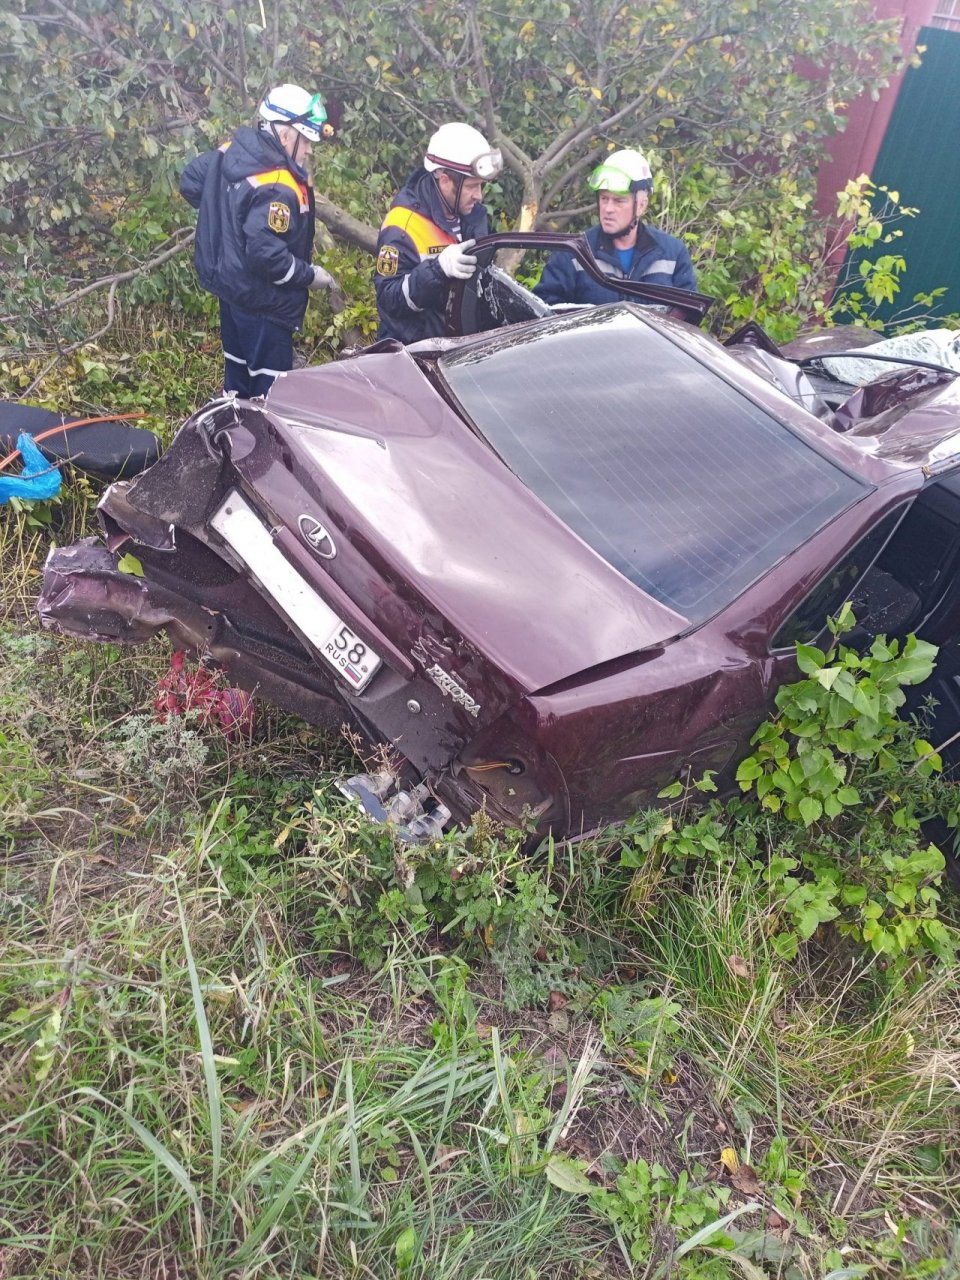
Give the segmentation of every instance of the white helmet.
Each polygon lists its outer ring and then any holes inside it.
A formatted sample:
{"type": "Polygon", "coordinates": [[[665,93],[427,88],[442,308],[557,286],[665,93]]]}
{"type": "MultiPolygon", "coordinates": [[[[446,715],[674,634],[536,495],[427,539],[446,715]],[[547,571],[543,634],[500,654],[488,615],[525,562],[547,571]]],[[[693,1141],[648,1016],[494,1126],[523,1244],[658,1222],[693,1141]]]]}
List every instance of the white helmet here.
{"type": "Polygon", "coordinates": [[[307,90],[292,84],[283,84],[270,90],[261,101],[257,113],[263,121],[289,125],[310,141],[315,143],[332,136],[334,131],[328,121],[323,99],[319,93],[311,95],[307,90]]]}
{"type": "Polygon", "coordinates": [[[442,125],[430,138],[423,164],[427,172],[443,169],[467,176],[478,177],[485,180],[495,178],[502,170],[502,156],[499,149],[492,148],[480,132],[466,123],[454,122],[442,125]]]}
{"type": "Polygon", "coordinates": [[[643,153],[635,149],[623,149],[612,153],[589,175],[588,184],[593,191],[606,191],[613,194],[624,195],[639,191],[652,189],[652,175],[650,166],[643,153]]]}

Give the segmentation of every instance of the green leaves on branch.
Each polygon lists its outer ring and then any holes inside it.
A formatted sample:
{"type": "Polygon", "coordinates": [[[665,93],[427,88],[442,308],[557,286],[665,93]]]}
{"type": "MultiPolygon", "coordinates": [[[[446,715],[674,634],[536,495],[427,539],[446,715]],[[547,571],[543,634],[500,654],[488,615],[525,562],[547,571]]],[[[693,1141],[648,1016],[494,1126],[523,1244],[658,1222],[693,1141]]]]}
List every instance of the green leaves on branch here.
{"type": "MultiPolygon", "coordinates": [[[[797,665],[808,678],[781,688],[775,699],[780,715],[760,727],[752,740],[758,751],[741,762],[735,778],[744,792],[754,792],[761,805],[807,827],[824,817],[831,819],[862,803],[860,790],[854,783],[865,762],[894,768],[900,755],[893,749],[902,742],[906,725],[896,716],[905,699],[902,686],[922,683],[932,672],[937,648],[911,635],[903,644],[877,637],[866,656],[836,643],[825,653],[809,645],[797,644],[797,665]]],[[[915,768],[927,777],[941,766],[929,743],[918,741],[915,768]]]]}
{"type": "MultiPolygon", "coordinates": [[[[933,672],[937,648],[911,635],[902,642],[877,636],[864,654],[841,643],[840,637],[857,624],[849,603],[828,623],[829,647],[795,646],[801,679],[779,688],[775,715],[753,735],[754,752],[739,763],[735,776],[743,797],[724,803],[713,801],[695,815],[686,812],[690,790],[669,813],[653,812],[621,852],[621,864],[641,870],[653,859],[676,874],[693,861],[721,867],[732,878],[768,894],[771,908],[771,943],[781,957],[790,961],[824,927],[885,960],[892,975],[914,957],[927,956],[946,961],[956,954],[958,938],[939,917],[940,889],[945,870],[944,854],[923,835],[922,822],[938,814],[952,828],[960,827],[960,812],[954,788],[943,781],[941,756],[910,721],[900,718],[906,687],[923,683],[933,672]]],[[[661,799],[677,800],[676,786],[664,788],[661,799]]]]}
{"type": "Polygon", "coordinates": [[[835,921],[838,931],[889,957],[924,951],[946,956],[951,946],[947,931],[937,918],[938,888],[946,864],[942,852],[920,838],[920,821],[945,803],[934,784],[943,764],[934,748],[897,715],[905,700],[903,687],[922,683],[933,671],[936,647],[911,635],[902,643],[879,636],[864,655],[839,643],[837,636],[856,622],[848,604],[830,628],[834,638],[828,650],[797,644],[797,666],[806,678],[781,688],[776,697],[777,715],[758,729],[752,741],[757,751],[740,763],[735,777],[742,791],[779,820],[770,837],[778,851],[763,871],[763,878],[780,900],[790,926],[776,941],[782,955],[794,955],[799,941],[809,939],[823,923],[835,921]]]}
{"type": "MultiPolygon", "coordinates": [[[[293,80],[321,89],[338,112],[341,144],[315,155],[317,189],[367,230],[377,227],[394,189],[415,164],[432,126],[444,118],[467,119],[492,132],[507,156],[507,171],[487,192],[498,225],[517,225],[522,209],[542,226],[561,216],[566,227],[586,223],[584,178],[595,158],[618,146],[642,145],[657,172],[652,216],[689,241],[700,264],[703,287],[728,301],[718,323],[756,317],[782,339],[813,307],[826,280],[812,200],[824,139],[844,123],[839,106],[888,78],[901,58],[895,23],[877,20],[869,0],[810,0],[786,7],[775,0],[708,0],[617,6],[606,0],[478,0],[388,0],[365,9],[359,40],[357,6],[339,0],[309,11],[286,0],[192,1],[188,13],[166,0],[100,0],[59,4],[56,22],[27,0],[13,0],[0,15],[0,38],[12,52],[4,71],[10,112],[0,159],[0,254],[7,250],[9,280],[0,282],[0,313],[16,317],[9,344],[29,322],[34,342],[47,341],[55,317],[60,342],[74,338],[70,321],[50,308],[77,286],[141,264],[145,253],[193,222],[176,190],[183,163],[251,117],[257,98],[272,81],[293,80]]],[[[142,276],[123,296],[139,303],[167,299],[197,309],[187,254],[157,266],[155,297],[142,276]]],[[[862,232],[883,243],[884,217],[867,211],[862,232]]],[[[349,302],[369,307],[372,295],[366,260],[365,279],[349,302]]],[[[888,291],[896,273],[878,266],[869,286],[888,291]]],[[[357,231],[343,223],[334,233],[355,244],[357,231]]],[[[857,224],[862,196],[847,196],[857,224]]],[[[352,316],[348,327],[364,329],[367,315],[352,316]]]]}

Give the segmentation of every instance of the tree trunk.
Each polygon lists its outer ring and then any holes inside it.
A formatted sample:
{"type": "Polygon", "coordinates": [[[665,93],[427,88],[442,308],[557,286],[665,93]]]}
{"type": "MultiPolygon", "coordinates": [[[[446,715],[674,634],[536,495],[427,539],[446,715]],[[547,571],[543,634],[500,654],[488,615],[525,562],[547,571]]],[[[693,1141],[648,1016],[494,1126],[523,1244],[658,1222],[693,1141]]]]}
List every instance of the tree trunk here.
{"type": "MultiPolygon", "coordinates": [[[[527,232],[535,229],[542,196],[542,181],[529,174],[525,179],[523,197],[520,214],[514,229],[521,232],[527,232]]],[[[518,249],[501,251],[497,259],[498,265],[513,277],[522,263],[525,251],[518,249]]]]}

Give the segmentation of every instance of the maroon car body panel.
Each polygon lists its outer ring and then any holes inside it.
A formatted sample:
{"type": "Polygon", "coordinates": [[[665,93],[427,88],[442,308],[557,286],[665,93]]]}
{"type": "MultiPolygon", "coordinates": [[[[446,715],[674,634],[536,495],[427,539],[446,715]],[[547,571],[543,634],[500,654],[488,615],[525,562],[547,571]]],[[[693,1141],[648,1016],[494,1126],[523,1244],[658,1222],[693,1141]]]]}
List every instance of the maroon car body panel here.
{"type": "MultiPolygon", "coordinates": [[[[39,607],[44,624],[58,631],[136,643],[159,631],[224,667],[235,681],[321,725],[350,717],[372,738],[390,743],[410,771],[461,820],[482,806],[500,820],[569,835],[628,814],[684,770],[716,769],[727,778],[782,681],[795,673],[792,644],[773,645],[782,625],[872,531],[894,529],[896,513],[960,463],[960,386],[931,370],[893,373],[841,403],[817,402],[801,367],[756,332],[725,346],[683,322],[631,309],[633,316],[861,483],[857,498],[784,554],[717,612],[695,625],[633,584],[572,531],[514,475],[458,409],[435,364],[443,352],[467,351],[481,363],[490,350],[548,341],[563,322],[548,317],[487,335],[378,346],[355,357],[280,377],[265,402],[216,401],[189,419],[161,461],[140,477],[111,486],[100,505],[106,545],[88,543],[51,553],[39,607]],[[230,500],[248,504],[279,563],[293,568],[306,596],[335,614],[383,663],[359,691],[334,671],[279,598],[277,583],[258,578],[210,520],[230,500]],[[130,548],[143,563],[143,579],[120,573],[116,558],[130,548]]],[[[917,589],[915,613],[940,633],[955,636],[960,606],[933,568],[917,589]]],[[[929,521],[960,545],[960,484],[932,503],[929,521]]],[[[907,583],[897,618],[907,618],[914,592],[907,583]]]]}
{"type": "MultiPolygon", "coordinates": [[[[504,675],[528,692],[614,658],[661,643],[685,629],[686,619],[636,589],[576,536],[511,474],[483,441],[471,434],[405,350],[334,366],[282,381],[269,401],[271,414],[285,421],[293,474],[308,473],[314,494],[324,494],[324,510],[334,529],[348,535],[351,546],[376,546],[378,563],[389,580],[415,582],[420,596],[464,639],[485,654],[504,675]],[[337,418],[309,408],[316,387],[327,404],[337,404],[337,418]],[[530,617],[551,618],[536,644],[530,643],[530,617]],[[336,429],[342,419],[369,427],[370,435],[336,429]]],[[[286,469],[277,486],[266,471],[258,476],[256,488],[280,515],[286,505],[292,519],[298,501],[317,503],[306,491],[291,502],[286,469]]],[[[338,556],[327,569],[334,580],[350,577],[350,567],[338,556]]],[[[374,616],[379,604],[369,596],[357,602],[374,616]]],[[[418,638],[402,627],[401,640],[409,647],[418,638]]]]}

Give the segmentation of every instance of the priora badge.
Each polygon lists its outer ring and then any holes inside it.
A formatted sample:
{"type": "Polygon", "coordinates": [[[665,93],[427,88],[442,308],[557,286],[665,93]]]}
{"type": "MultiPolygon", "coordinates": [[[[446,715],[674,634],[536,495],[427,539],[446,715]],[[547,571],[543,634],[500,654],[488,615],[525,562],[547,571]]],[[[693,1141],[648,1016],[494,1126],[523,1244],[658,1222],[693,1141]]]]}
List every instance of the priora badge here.
{"type": "Polygon", "coordinates": [[[304,539],[321,558],[328,559],[334,558],[337,553],[336,545],[332,537],[323,524],[314,517],[307,514],[300,514],[298,521],[298,526],[304,539]]]}
{"type": "Polygon", "coordinates": [[[425,674],[434,682],[444,695],[451,697],[453,701],[461,706],[472,716],[476,718],[480,713],[481,707],[457,681],[438,664],[434,663],[431,667],[427,668],[425,674]]]}

